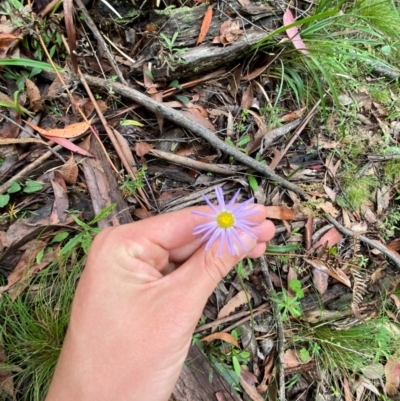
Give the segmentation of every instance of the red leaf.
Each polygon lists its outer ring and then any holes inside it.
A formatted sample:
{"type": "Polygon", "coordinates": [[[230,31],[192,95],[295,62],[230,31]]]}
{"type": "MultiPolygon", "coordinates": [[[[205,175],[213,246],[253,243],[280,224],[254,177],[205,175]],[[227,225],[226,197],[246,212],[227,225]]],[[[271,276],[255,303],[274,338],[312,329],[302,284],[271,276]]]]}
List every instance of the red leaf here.
{"type": "MultiPolygon", "coordinates": [[[[294,46],[294,47],[304,54],[309,54],[309,52],[306,47],[306,46],[300,36],[299,31],[297,26],[289,28],[286,31],[287,35],[292,42],[294,46]]],[[[295,20],[292,13],[289,8],[284,12],[283,18],[283,22],[284,26],[289,25],[295,22],[295,20]]]]}
{"type": "Polygon", "coordinates": [[[212,19],[213,11],[213,9],[210,5],[207,10],[205,14],[197,41],[196,40],[196,45],[198,45],[202,43],[209,30],[212,19]]]}
{"type": "Polygon", "coordinates": [[[56,137],[48,137],[42,134],[45,138],[54,142],[66,148],[67,149],[82,155],[89,157],[94,157],[92,154],[84,150],[67,139],[66,138],[56,137]]]}

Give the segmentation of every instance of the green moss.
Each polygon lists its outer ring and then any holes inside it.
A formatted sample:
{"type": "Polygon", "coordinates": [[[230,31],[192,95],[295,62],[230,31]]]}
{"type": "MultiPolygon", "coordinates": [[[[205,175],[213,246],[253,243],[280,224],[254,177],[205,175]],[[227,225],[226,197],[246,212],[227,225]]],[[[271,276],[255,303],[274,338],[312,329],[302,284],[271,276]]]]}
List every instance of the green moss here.
{"type": "MultiPolygon", "coordinates": [[[[374,197],[374,191],[379,186],[379,182],[375,176],[363,176],[363,177],[353,182],[350,179],[349,182],[345,189],[343,196],[339,197],[338,202],[343,208],[349,205],[355,209],[359,210],[362,204],[369,204],[374,197]]],[[[354,174],[353,177],[354,180],[354,174]]]]}

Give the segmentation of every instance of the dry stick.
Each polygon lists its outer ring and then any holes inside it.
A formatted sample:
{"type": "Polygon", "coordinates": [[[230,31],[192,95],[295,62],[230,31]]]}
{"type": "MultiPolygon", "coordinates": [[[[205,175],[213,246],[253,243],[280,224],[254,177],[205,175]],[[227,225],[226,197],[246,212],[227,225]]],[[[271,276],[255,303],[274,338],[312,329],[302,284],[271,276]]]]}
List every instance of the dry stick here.
{"type": "Polygon", "coordinates": [[[306,126],[315,113],[317,109],[317,108],[321,102],[320,98],[315,105],[313,107],[309,113],[296,130],[286,146],[280,155],[280,159],[282,159],[294,142],[295,141],[306,126]]]}
{"type": "MultiPolygon", "coordinates": [[[[365,243],[378,250],[387,257],[400,269],[400,259],[385,246],[376,241],[370,239],[362,235],[358,235],[357,238],[361,241],[365,243]]],[[[324,217],[333,225],[343,234],[352,237],[355,235],[353,231],[342,226],[338,221],[328,214],[324,217]]]]}
{"type": "Polygon", "coordinates": [[[194,169],[212,172],[217,174],[228,175],[232,175],[238,172],[229,169],[221,167],[217,165],[201,162],[191,159],[187,157],[179,156],[172,153],[167,152],[154,149],[151,149],[149,152],[151,155],[162,158],[162,159],[194,169]]]}
{"type": "MultiPolygon", "coordinates": [[[[223,318],[217,319],[212,322],[203,325],[197,328],[194,332],[194,333],[198,333],[215,327],[243,317],[245,317],[249,318],[250,316],[250,311],[242,311],[244,312],[239,312],[233,315],[230,315],[223,318]]],[[[268,311],[269,304],[263,304],[253,310],[254,313],[261,311],[263,312],[268,311]]]]}
{"type": "MultiPolygon", "coordinates": [[[[278,336],[278,359],[280,364],[279,371],[279,401],[286,401],[285,390],[285,382],[284,359],[284,353],[285,339],[283,327],[281,314],[276,304],[274,302],[274,309],[277,326],[278,336]]],[[[275,292],[269,273],[267,263],[264,255],[259,258],[260,261],[262,274],[265,280],[268,288],[271,293],[275,292]]]]}
{"type": "Polygon", "coordinates": [[[81,0],[75,0],[79,10],[85,15],[85,21],[92,32],[98,44],[99,44],[106,55],[113,69],[117,75],[120,81],[125,85],[128,85],[124,78],[109,49],[106,42],[105,42],[96,25],[91,18],[89,13],[84,5],[81,0]]]}
{"type": "MultiPolygon", "coordinates": [[[[23,178],[33,171],[35,168],[41,166],[43,162],[53,155],[52,151],[48,151],[45,153],[26,167],[19,172],[10,179],[0,186],[0,194],[5,194],[10,187],[10,186],[13,181],[18,181],[18,180],[23,178]]],[[[54,146],[53,151],[58,152],[59,151],[63,148],[63,147],[59,145],[55,147],[54,146]]]]}
{"type": "Polygon", "coordinates": [[[134,89],[119,83],[111,82],[98,78],[92,77],[85,75],[86,81],[92,86],[108,90],[110,89],[122,96],[130,99],[140,104],[155,114],[159,114],[196,134],[209,142],[212,146],[233,157],[240,162],[270,179],[295,192],[305,198],[308,197],[307,193],[292,183],[277,175],[270,169],[264,165],[221,140],[213,133],[195,121],[190,119],[179,112],[160,103],[152,99],[146,95],[134,89]]]}
{"type": "MultiPolygon", "coordinates": [[[[78,67],[78,74],[85,89],[91,101],[102,124],[106,131],[108,136],[112,142],[113,146],[122,162],[126,170],[134,181],[137,179],[131,165],[129,163],[125,156],[117,139],[114,133],[108,124],[98,104],[95,99],[91,90],[86,81],[85,77],[81,71],[78,67]]],[[[146,195],[143,189],[139,188],[138,192],[147,206],[145,208],[139,197],[136,197],[142,208],[150,210],[151,208],[146,195]]],[[[107,153],[103,146],[103,150],[107,153]]],[[[100,144],[102,145],[101,141],[99,140],[100,144]]]]}

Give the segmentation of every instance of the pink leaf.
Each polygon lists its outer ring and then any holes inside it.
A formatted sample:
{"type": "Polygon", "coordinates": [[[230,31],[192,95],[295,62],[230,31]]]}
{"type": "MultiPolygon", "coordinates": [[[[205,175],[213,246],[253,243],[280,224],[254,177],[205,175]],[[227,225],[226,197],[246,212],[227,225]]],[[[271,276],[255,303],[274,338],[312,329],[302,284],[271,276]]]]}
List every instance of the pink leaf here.
{"type": "Polygon", "coordinates": [[[44,135],[41,135],[47,138],[46,139],[50,140],[66,148],[67,149],[82,155],[90,157],[94,157],[92,154],[84,150],[78,146],[73,143],[69,140],[65,138],[57,137],[48,137],[44,135]]]}
{"type": "MultiPolygon", "coordinates": [[[[309,54],[309,52],[306,47],[306,46],[300,36],[299,31],[297,26],[289,28],[286,31],[287,35],[292,42],[295,48],[297,49],[304,54],[309,54]]],[[[291,24],[295,22],[295,20],[292,13],[288,7],[283,16],[283,22],[284,26],[290,25],[291,24]]]]}

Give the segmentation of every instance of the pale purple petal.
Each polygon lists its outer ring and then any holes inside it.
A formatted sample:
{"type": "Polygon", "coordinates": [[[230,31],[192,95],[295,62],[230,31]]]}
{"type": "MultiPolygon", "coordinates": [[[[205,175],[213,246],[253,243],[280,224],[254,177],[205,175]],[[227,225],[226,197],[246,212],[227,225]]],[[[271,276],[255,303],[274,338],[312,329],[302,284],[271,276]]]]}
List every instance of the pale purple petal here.
{"type": "Polygon", "coordinates": [[[200,225],[194,229],[193,234],[196,235],[208,230],[211,228],[212,229],[216,227],[217,227],[215,221],[214,221],[200,225]]]}
{"type": "Polygon", "coordinates": [[[214,213],[217,214],[218,212],[214,205],[211,202],[205,195],[202,195],[203,199],[205,200],[208,205],[209,206],[210,206],[214,213]]]}
{"type": "Polygon", "coordinates": [[[211,246],[216,239],[224,233],[224,230],[219,228],[217,228],[212,235],[208,241],[206,245],[206,250],[210,249],[211,246]]]}
{"type": "Polygon", "coordinates": [[[215,190],[217,197],[218,203],[221,210],[224,210],[225,208],[225,203],[222,189],[219,187],[218,186],[215,190]]]}
{"type": "Polygon", "coordinates": [[[236,238],[241,246],[246,250],[247,250],[247,248],[242,241],[236,230],[233,230],[233,233],[236,238]]]}
{"type": "Polygon", "coordinates": [[[258,238],[253,234],[254,230],[244,225],[240,225],[242,226],[237,226],[238,230],[239,229],[251,237],[251,238],[256,239],[258,238]]]}
{"type": "Polygon", "coordinates": [[[229,251],[231,255],[235,255],[235,252],[233,244],[232,232],[235,232],[235,229],[228,229],[227,231],[226,229],[226,234],[228,246],[229,251]]]}
{"type": "Polygon", "coordinates": [[[240,188],[234,195],[233,197],[227,206],[227,210],[231,210],[232,212],[232,207],[234,204],[240,192],[240,188]]]}

